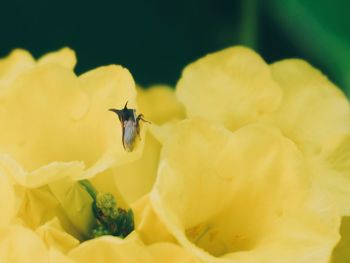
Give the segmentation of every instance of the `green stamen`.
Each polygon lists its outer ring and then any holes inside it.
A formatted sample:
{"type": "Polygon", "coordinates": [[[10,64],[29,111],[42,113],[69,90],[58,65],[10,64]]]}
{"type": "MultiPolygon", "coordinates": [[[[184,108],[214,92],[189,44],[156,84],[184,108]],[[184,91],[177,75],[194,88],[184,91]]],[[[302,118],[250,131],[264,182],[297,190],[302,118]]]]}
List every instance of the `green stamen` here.
{"type": "Polygon", "coordinates": [[[96,238],[105,235],[112,235],[124,238],[134,230],[134,218],[133,213],[131,209],[126,210],[121,208],[117,208],[117,203],[115,197],[110,193],[98,192],[88,180],[81,180],[79,182],[90,195],[94,201],[92,205],[92,209],[97,222],[97,227],[92,230],[91,235],[92,238],[96,238]]]}

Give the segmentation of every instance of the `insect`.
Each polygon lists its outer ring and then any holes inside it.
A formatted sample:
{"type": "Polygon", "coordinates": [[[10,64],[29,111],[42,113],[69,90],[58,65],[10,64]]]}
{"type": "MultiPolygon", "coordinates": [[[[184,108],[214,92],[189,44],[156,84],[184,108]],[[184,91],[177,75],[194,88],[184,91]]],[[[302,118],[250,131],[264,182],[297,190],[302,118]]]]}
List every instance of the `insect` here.
{"type": "Polygon", "coordinates": [[[140,134],[140,120],[141,120],[145,122],[150,123],[143,118],[143,114],[140,114],[136,116],[136,110],[134,109],[128,109],[127,106],[128,102],[127,101],[124,107],[124,108],[120,110],[116,109],[109,109],[109,111],[111,111],[117,114],[121,124],[122,128],[122,140],[123,146],[126,151],[130,152],[134,149],[137,136],[141,139],[140,134]]]}

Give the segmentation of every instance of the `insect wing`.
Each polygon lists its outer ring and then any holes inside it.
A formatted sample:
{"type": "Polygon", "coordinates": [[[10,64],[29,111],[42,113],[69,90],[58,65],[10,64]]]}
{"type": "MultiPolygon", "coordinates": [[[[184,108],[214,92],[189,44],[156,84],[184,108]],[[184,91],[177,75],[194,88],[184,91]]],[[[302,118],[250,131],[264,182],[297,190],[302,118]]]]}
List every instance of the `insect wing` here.
{"type": "Polygon", "coordinates": [[[129,151],[129,152],[133,150],[137,134],[137,129],[136,124],[135,122],[131,120],[126,120],[128,121],[124,121],[123,134],[123,145],[125,150],[129,151]]]}

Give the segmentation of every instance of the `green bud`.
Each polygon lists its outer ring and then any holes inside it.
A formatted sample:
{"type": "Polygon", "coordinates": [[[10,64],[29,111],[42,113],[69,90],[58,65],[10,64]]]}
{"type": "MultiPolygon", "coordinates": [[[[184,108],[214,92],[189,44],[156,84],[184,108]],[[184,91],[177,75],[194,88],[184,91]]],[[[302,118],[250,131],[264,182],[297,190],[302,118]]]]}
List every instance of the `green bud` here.
{"type": "Polygon", "coordinates": [[[119,213],[119,209],[116,207],[114,207],[111,212],[110,217],[112,220],[116,220],[118,217],[119,213]]]}
{"type": "Polygon", "coordinates": [[[103,193],[99,192],[96,196],[96,204],[97,208],[101,210],[104,216],[108,217],[112,217],[112,215],[115,215],[116,206],[117,204],[115,199],[113,195],[109,193],[103,193]]]}
{"type": "Polygon", "coordinates": [[[97,222],[98,226],[92,230],[91,234],[92,238],[96,238],[105,235],[112,235],[117,236],[123,238],[130,234],[134,229],[134,218],[133,213],[131,209],[126,210],[121,208],[117,208],[117,203],[115,197],[110,193],[98,192],[88,180],[83,180],[79,182],[86,190],[91,196],[95,200],[92,204],[92,209],[97,222]]]}
{"type": "Polygon", "coordinates": [[[102,225],[97,226],[95,229],[92,230],[92,235],[91,233],[92,238],[96,238],[104,235],[109,235],[111,234],[108,229],[104,226],[102,225]]]}

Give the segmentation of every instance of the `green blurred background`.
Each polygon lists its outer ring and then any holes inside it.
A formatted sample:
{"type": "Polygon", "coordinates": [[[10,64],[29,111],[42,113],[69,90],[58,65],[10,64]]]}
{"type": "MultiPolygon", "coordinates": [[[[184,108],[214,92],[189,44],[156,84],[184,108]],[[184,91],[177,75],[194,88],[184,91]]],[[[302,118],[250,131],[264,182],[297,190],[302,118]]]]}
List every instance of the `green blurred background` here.
{"type": "Polygon", "coordinates": [[[205,0],[187,0],[167,1],[163,0],[135,1],[25,1],[12,0],[7,2],[2,2],[0,21],[1,30],[0,55],[4,56],[15,47],[26,48],[37,57],[47,52],[66,46],[73,48],[78,54],[78,65],[76,69],[78,74],[101,65],[114,63],[121,64],[129,68],[138,83],[144,86],[159,83],[175,84],[181,73],[182,68],[190,62],[206,54],[232,45],[243,44],[254,48],[269,62],[290,57],[304,58],[320,69],[350,96],[350,22],[349,15],[350,1],[346,0],[244,0],[219,0],[215,1],[205,0]]]}

